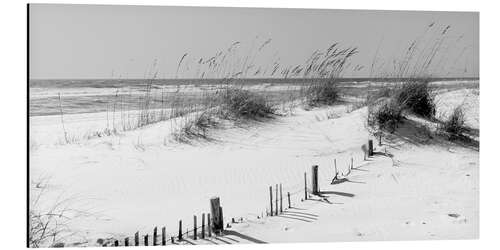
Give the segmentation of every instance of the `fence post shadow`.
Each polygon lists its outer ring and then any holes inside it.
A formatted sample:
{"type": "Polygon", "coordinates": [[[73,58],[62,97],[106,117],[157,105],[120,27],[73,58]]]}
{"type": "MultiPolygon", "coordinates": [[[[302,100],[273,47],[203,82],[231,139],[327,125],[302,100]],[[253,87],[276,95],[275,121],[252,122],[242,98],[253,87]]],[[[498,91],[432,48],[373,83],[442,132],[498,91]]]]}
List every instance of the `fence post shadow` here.
{"type": "Polygon", "coordinates": [[[227,230],[227,229],[223,231],[225,233],[223,234],[235,236],[249,241],[254,243],[263,244],[267,243],[267,242],[257,239],[247,235],[242,234],[238,232],[231,230],[227,230]]]}

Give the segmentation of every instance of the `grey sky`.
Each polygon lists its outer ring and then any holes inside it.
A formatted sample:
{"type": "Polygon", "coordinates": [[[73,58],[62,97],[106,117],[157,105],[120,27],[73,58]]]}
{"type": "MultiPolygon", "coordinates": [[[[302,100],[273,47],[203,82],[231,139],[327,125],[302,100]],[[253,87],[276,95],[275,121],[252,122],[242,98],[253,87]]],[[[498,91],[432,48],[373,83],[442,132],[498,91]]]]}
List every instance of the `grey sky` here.
{"type": "MultiPolygon", "coordinates": [[[[201,57],[209,58],[238,40],[243,44],[239,53],[243,55],[253,46],[271,38],[272,42],[260,54],[260,63],[265,65],[279,57],[282,64],[295,65],[304,62],[315,49],[325,49],[333,43],[338,42],[345,46],[356,46],[360,50],[351,63],[365,66],[362,70],[355,72],[347,71],[345,76],[369,77],[371,64],[378,47],[378,56],[383,69],[387,71],[392,59],[400,57],[413,39],[431,37],[425,31],[430,23],[435,22],[436,29],[450,25],[447,41],[452,45],[446,47],[446,59],[434,65],[433,72],[438,76],[477,77],[479,73],[479,14],[463,12],[431,12],[283,9],[142,6],[52,5],[35,4],[30,6],[30,75],[34,78],[142,78],[155,60],[159,77],[174,78],[179,59],[187,52],[186,65],[201,57]]],[[[182,68],[180,77],[189,77],[192,69],[182,68]]]]}

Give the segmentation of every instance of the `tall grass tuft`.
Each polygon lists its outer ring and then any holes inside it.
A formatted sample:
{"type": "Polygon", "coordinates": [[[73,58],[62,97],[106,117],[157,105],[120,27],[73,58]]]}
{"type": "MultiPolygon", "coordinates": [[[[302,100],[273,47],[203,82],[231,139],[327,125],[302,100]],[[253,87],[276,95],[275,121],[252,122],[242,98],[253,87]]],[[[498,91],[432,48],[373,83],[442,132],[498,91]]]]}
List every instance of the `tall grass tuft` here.
{"type": "MultiPolygon", "coordinates": [[[[270,46],[272,39],[267,39],[259,43],[256,38],[247,54],[242,54],[242,44],[238,41],[233,43],[226,49],[219,50],[213,55],[206,58],[200,57],[196,58],[185,52],[178,62],[174,78],[188,77],[200,80],[208,78],[221,80],[217,85],[201,88],[202,92],[181,93],[181,84],[177,82],[177,90],[173,92],[165,92],[157,78],[159,70],[156,59],[146,73],[143,88],[138,90],[138,94],[133,94],[130,89],[128,95],[117,90],[106,102],[106,125],[104,130],[89,132],[83,137],[88,139],[116,134],[120,132],[141,128],[151,124],[169,120],[173,123],[181,121],[187,135],[206,134],[204,121],[211,121],[215,119],[257,119],[271,116],[276,114],[279,106],[289,114],[293,113],[292,109],[305,100],[309,106],[330,105],[336,102],[340,96],[335,80],[340,77],[345,68],[350,67],[349,59],[358,53],[357,48],[343,48],[338,43],[334,43],[326,49],[314,51],[303,63],[291,65],[284,65],[276,55],[271,63],[260,65],[256,63],[267,59],[261,55],[270,46]],[[247,77],[296,78],[310,78],[310,83],[298,85],[286,91],[280,90],[271,92],[250,90],[240,79],[247,77]],[[241,86],[234,83],[235,78],[239,80],[241,86]],[[202,133],[197,133],[198,127],[202,133]],[[173,119],[179,117],[187,119],[173,119]],[[118,116],[121,121],[117,122],[118,116]]],[[[61,109],[61,122],[65,131],[63,117],[61,109]]],[[[65,133],[65,142],[69,138],[65,133]]]]}
{"type": "Polygon", "coordinates": [[[369,126],[375,128],[379,131],[387,131],[390,133],[394,133],[398,126],[402,122],[403,116],[403,109],[399,103],[393,99],[385,99],[374,105],[369,105],[367,122],[369,126]]]}
{"type": "Polygon", "coordinates": [[[209,133],[208,133],[210,128],[214,128],[218,126],[218,120],[213,111],[209,110],[205,111],[202,111],[192,115],[191,117],[185,117],[182,124],[172,133],[174,140],[178,142],[187,143],[193,139],[197,139],[210,140],[209,133]]]}
{"type": "Polygon", "coordinates": [[[269,117],[274,114],[276,110],[267,99],[267,98],[256,92],[244,89],[240,87],[228,87],[218,94],[216,102],[220,103],[219,112],[223,118],[236,118],[253,119],[269,117]]]}
{"type": "Polygon", "coordinates": [[[434,94],[429,86],[428,82],[424,81],[405,82],[397,91],[394,97],[399,105],[417,115],[426,118],[434,118],[436,111],[436,106],[434,100],[434,94]]]}
{"type": "Polygon", "coordinates": [[[314,83],[306,87],[304,92],[307,105],[311,106],[332,105],[338,101],[339,97],[339,89],[335,81],[331,80],[327,82],[314,83]]]}
{"type": "Polygon", "coordinates": [[[454,139],[462,137],[465,132],[469,131],[465,124],[465,118],[463,110],[461,106],[456,106],[458,107],[455,107],[452,113],[441,125],[441,130],[447,133],[448,134],[450,139],[454,139]]]}

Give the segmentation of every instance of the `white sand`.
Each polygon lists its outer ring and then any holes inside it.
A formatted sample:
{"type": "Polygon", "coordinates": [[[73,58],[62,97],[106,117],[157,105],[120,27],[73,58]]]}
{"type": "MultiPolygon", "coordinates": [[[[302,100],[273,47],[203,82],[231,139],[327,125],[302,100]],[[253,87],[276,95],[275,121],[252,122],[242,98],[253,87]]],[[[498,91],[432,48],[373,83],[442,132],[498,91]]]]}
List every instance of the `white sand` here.
{"type": "MultiPolygon", "coordinates": [[[[383,147],[395,156],[397,168],[390,158],[381,155],[364,162],[361,145],[371,138],[365,127],[366,107],[347,114],[347,105],[309,111],[299,110],[292,116],[280,117],[272,121],[263,123],[256,122],[245,126],[213,130],[210,135],[213,141],[194,141],[193,145],[179,144],[171,139],[170,132],[177,124],[167,121],[118,135],[93,139],[67,145],[57,143],[62,134],[59,117],[31,117],[31,149],[30,166],[32,180],[42,176],[50,176],[50,190],[43,202],[48,205],[59,197],[69,196],[80,198],[73,205],[93,211],[98,218],[85,217],[73,221],[70,226],[92,241],[87,244],[92,245],[98,237],[118,237],[131,236],[136,231],[151,234],[153,226],[166,226],[169,233],[176,233],[179,218],[185,222],[186,227],[191,227],[193,215],[209,211],[209,197],[220,196],[226,220],[243,217],[244,222],[232,226],[238,233],[267,242],[335,241],[478,238],[479,218],[479,152],[452,144],[418,145],[399,140],[383,147]],[[281,217],[255,218],[269,207],[268,186],[282,182],[284,191],[294,193],[291,203],[298,208],[281,217]],[[320,186],[323,191],[345,192],[345,195],[325,194],[331,203],[311,200],[300,203],[303,193],[303,174],[316,164],[320,166],[320,186]],[[348,178],[352,181],[330,186],[335,158],[340,172],[347,172],[351,156],[359,170],[353,170],[348,178]],[[340,117],[332,119],[326,117],[333,112],[340,117]],[[447,214],[458,214],[457,219],[447,214]]],[[[102,126],[103,114],[78,114],[67,118],[67,129],[77,131],[102,126]]],[[[446,100],[467,96],[464,89],[451,94],[446,100]]],[[[468,111],[473,117],[479,113],[477,103],[467,102],[473,105],[468,111]]],[[[237,242],[251,242],[250,238],[232,236],[237,242]]],[[[196,244],[211,243],[197,240],[196,244]]]]}

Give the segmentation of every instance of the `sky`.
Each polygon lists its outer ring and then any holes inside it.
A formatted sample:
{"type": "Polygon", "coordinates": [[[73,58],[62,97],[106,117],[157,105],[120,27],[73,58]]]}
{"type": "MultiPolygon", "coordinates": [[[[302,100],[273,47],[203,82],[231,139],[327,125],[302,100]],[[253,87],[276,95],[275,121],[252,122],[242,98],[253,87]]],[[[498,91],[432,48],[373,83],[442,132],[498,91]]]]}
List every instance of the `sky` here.
{"type": "Polygon", "coordinates": [[[441,12],[350,10],[292,9],[189,7],[145,6],[32,4],[29,8],[29,62],[31,79],[130,78],[144,78],[154,74],[159,78],[192,78],[200,75],[196,64],[200,58],[209,58],[221,51],[226,51],[235,41],[240,43],[232,55],[235,64],[240,63],[248,54],[254,58],[254,63],[265,68],[277,61],[282,65],[295,65],[303,63],[317,50],[324,50],[337,41],[343,48],[356,47],[359,51],[351,60],[343,76],[348,77],[360,77],[381,76],[394,69],[395,62],[402,59],[413,40],[418,42],[420,50],[430,52],[442,37],[437,58],[429,68],[429,72],[436,77],[479,77],[479,12],[441,12]],[[267,40],[271,41],[259,50],[267,40]],[[179,66],[180,59],[187,53],[179,66]]]}

